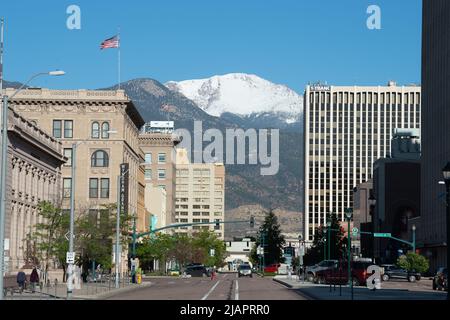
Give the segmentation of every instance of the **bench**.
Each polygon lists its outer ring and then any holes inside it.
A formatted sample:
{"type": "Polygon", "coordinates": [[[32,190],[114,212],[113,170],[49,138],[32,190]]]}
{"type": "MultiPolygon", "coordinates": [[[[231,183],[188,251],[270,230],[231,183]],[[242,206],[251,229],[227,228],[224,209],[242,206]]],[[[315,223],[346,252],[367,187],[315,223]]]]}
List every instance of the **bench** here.
{"type": "MultiPolygon", "coordinates": [[[[15,292],[20,292],[20,290],[19,286],[17,282],[17,276],[15,275],[11,275],[9,276],[5,276],[3,277],[4,283],[4,289],[3,287],[4,292],[4,296],[6,296],[9,290],[12,296],[15,292]]],[[[26,289],[27,284],[31,283],[30,282],[30,275],[26,275],[25,289],[26,289]]]]}

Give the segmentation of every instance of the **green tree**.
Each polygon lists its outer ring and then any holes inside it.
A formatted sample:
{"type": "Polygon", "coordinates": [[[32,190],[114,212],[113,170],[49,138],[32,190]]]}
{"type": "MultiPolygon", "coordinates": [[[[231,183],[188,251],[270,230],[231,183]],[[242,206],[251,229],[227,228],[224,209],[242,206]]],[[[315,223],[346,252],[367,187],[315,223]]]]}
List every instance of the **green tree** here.
{"type": "MultiPolygon", "coordinates": [[[[98,210],[85,210],[78,213],[76,221],[76,237],[75,241],[76,249],[80,254],[78,264],[83,266],[85,272],[91,268],[92,262],[102,265],[104,269],[112,269],[112,245],[115,238],[116,230],[116,204],[108,204],[103,206],[98,210]]],[[[130,243],[131,239],[129,232],[131,229],[131,223],[132,217],[126,213],[120,215],[121,244],[123,248],[127,248],[130,243]]]]}
{"type": "Polygon", "coordinates": [[[193,252],[197,254],[196,258],[197,262],[201,263],[207,266],[211,266],[221,267],[225,265],[226,247],[223,241],[218,238],[216,234],[212,231],[208,230],[203,230],[200,232],[194,233],[192,241],[193,248],[193,252]],[[215,250],[214,251],[214,255],[211,257],[211,249],[215,250]]]}
{"type": "Polygon", "coordinates": [[[396,264],[399,268],[405,269],[409,271],[415,271],[420,273],[424,273],[428,271],[429,267],[429,262],[426,258],[421,255],[414,253],[408,253],[408,254],[400,256],[397,261],[396,264]]]}
{"type": "Polygon", "coordinates": [[[65,236],[69,229],[70,217],[68,214],[59,207],[49,202],[45,201],[38,204],[38,213],[39,217],[38,221],[43,221],[34,225],[28,234],[26,240],[27,244],[32,244],[35,257],[33,259],[35,264],[39,262],[44,272],[44,280],[45,282],[49,266],[52,261],[63,268],[64,279],[65,279],[66,265],[66,252],[68,251],[69,243],[65,236]]]}
{"type": "Polygon", "coordinates": [[[259,261],[256,248],[263,242],[264,246],[264,261],[265,265],[271,265],[269,264],[284,262],[283,253],[283,249],[285,242],[284,236],[281,234],[281,230],[280,225],[276,216],[273,209],[268,212],[266,212],[266,216],[263,224],[260,228],[259,233],[260,236],[256,239],[255,245],[251,252],[251,261],[254,263],[259,261]]]}

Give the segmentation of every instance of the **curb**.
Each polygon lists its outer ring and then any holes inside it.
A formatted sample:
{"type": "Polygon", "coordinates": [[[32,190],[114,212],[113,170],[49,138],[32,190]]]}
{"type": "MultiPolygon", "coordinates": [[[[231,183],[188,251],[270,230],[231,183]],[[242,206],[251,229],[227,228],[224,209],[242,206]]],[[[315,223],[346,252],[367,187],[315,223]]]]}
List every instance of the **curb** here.
{"type": "Polygon", "coordinates": [[[306,293],[300,288],[294,288],[294,286],[281,280],[273,278],[275,279],[272,280],[284,286],[294,290],[298,290],[300,293],[300,295],[304,297],[308,300],[320,300],[319,298],[311,294],[306,293]]]}
{"type": "MultiPolygon", "coordinates": [[[[94,300],[102,300],[113,297],[114,296],[123,293],[125,293],[137,290],[144,289],[151,286],[152,284],[151,282],[147,282],[145,283],[143,282],[139,285],[131,285],[127,287],[113,290],[103,293],[91,296],[75,296],[73,297],[77,299],[94,300]]],[[[116,299],[119,300],[121,299],[116,299]]]]}

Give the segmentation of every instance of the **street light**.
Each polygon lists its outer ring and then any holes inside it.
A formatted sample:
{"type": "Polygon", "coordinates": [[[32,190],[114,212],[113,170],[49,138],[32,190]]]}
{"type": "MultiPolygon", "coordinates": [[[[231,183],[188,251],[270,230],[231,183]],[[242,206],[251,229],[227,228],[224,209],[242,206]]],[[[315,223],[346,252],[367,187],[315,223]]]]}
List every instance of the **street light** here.
{"type": "Polygon", "coordinates": [[[416,224],[412,225],[412,237],[413,239],[412,238],[413,249],[413,253],[416,253],[416,225],[414,225],[416,224]]]}
{"type": "Polygon", "coordinates": [[[1,161],[0,195],[0,300],[3,300],[4,296],[3,287],[4,259],[4,228],[6,212],[6,177],[8,136],[7,132],[8,126],[8,101],[14,97],[26,87],[32,80],[41,75],[60,76],[66,73],[63,71],[52,71],[50,72],[38,73],[34,75],[18,89],[14,93],[10,98],[0,91],[0,96],[2,96],[3,107],[2,110],[2,138],[1,161]]]}
{"type": "MultiPolygon", "coordinates": [[[[446,208],[447,236],[447,271],[450,266],[450,162],[442,169],[446,187],[446,208]]],[[[449,290],[448,292],[447,290],[447,300],[450,300],[449,290]]]]}
{"type": "Polygon", "coordinates": [[[328,219],[326,225],[327,225],[328,241],[327,239],[328,245],[328,260],[332,259],[331,258],[331,242],[330,238],[331,228],[332,223],[330,219],[328,219]]]}
{"type": "Polygon", "coordinates": [[[348,277],[349,285],[351,289],[351,295],[353,301],[353,284],[351,270],[351,259],[352,261],[351,252],[351,241],[350,224],[351,218],[352,220],[353,213],[351,208],[346,208],[345,211],[345,217],[348,223],[347,235],[348,241],[347,247],[348,257],[348,277]]]}

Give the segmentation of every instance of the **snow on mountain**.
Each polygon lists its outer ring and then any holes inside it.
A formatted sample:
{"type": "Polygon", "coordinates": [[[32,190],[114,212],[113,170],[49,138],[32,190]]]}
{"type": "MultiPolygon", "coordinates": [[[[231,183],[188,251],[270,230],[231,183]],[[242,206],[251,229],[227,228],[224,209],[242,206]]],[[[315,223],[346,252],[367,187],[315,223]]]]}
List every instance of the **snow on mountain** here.
{"type": "Polygon", "coordinates": [[[220,116],[224,113],[231,113],[242,116],[253,116],[256,114],[275,114],[280,118],[289,123],[298,121],[303,109],[303,97],[284,85],[275,84],[271,82],[254,75],[239,73],[233,73],[220,76],[214,76],[208,79],[188,80],[179,82],[171,81],[165,84],[169,89],[179,92],[194,102],[207,113],[214,116],[220,116]]]}

